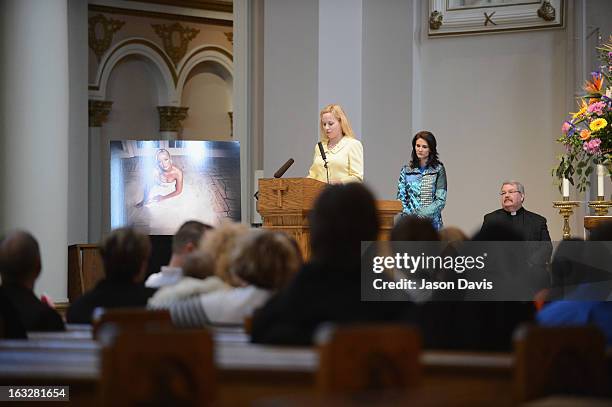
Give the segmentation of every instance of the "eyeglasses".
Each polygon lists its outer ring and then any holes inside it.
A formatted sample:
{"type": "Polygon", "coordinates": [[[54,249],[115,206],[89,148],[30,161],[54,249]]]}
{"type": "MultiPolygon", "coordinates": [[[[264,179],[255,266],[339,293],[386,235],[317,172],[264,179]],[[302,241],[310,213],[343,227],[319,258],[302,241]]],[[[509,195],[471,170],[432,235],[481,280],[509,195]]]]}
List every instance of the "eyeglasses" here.
{"type": "Polygon", "coordinates": [[[514,190],[510,190],[512,191],[507,191],[503,192],[505,191],[500,192],[500,196],[503,196],[507,194],[511,194],[519,192],[520,191],[514,190]]]}

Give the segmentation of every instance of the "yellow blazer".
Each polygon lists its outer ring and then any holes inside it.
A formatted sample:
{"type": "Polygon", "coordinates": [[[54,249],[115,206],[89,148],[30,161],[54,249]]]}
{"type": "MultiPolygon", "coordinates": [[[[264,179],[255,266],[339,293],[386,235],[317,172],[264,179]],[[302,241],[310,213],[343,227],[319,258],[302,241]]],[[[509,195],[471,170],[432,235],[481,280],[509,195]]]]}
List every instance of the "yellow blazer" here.
{"type": "MultiPolygon", "coordinates": [[[[341,183],[358,182],[363,182],[364,161],[363,156],[363,147],[361,142],[354,138],[343,136],[339,143],[331,150],[327,147],[327,143],[323,142],[324,148],[328,163],[330,182],[336,181],[341,183]]],[[[309,171],[308,178],[312,178],[323,182],[327,182],[326,170],[318,146],[315,145],[313,161],[309,171]]]]}

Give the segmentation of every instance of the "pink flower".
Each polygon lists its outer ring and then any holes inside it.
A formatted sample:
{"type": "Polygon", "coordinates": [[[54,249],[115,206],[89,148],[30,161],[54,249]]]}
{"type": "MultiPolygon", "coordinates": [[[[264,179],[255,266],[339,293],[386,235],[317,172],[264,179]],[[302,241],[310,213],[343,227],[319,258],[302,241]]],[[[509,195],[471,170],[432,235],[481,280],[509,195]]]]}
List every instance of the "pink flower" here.
{"type": "Polygon", "coordinates": [[[596,154],[600,152],[599,146],[600,148],[601,141],[599,138],[595,138],[591,140],[583,143],[583,149],[589,154],[596,154]]]}
{"type": "Polygon", "coordinates": [[[571,127],[571,125],[566,121],[564,121],[561,129],[563,134],[567,134],[567,133],[571,127]]]}
{"type": "Polygon", "coordinates": [[[587,111],[591,113],[594,113],[598,115],[603,115],[603,110],[605,107],[605,102],[601,101],[593,103],[592,104],[588,106],[587,111]]]}

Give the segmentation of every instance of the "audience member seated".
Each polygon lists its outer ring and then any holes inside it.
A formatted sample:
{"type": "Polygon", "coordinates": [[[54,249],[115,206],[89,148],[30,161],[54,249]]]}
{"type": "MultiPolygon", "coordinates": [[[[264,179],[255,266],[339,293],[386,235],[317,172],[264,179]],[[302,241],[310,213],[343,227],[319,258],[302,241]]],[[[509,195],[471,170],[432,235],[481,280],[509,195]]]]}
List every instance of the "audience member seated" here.
{"type": "MultiPolygon", "coordinates": [[[[534,305],[530,302],[506,301],[472,301],[465,297],[450,301],[442,300],[435,298],[419,307],[419,325],[422,330],[424,347],[430,349],[488,351],[512,351],[512,334],[516,327],[522,323],[532,321],[535,313],[534,305]]],[[[512,229],[502,224],[492,223],[484,226],[478,234],[474,236],[473,241],[491,242],[496,241],[522,241],[522,237],[512,229]]],[[[489,259],[495,258],[500,262],[514,261],[514,268],[520,268],[522,264],[526,263],[525,259],[512,259],[510,254],[503,255],[504,247],[500,247],[500,252],[496,254],[489,253],[489,259]]],[[[521,274],[517,272],[516,277],[521,274]]]]}
{"type": "MultiPolygon", "coordinates": [[[[13,231],[3,238],[0,244],[0,275],[2,279],[1,295],[9,301],[17,311],[17,316],[24,328],[28,331],[60,331],[65,329],[61,316],[52,308],[38,299],[34,293],[34,285],[41,271],[41,260],[38,242],[31,234],[23,231],[13,231]]],[[[10,320],[5,318],[5,322],[10,320]]]]}
{"type": "Polygon", "coordinates": [[[105,278],[97,284],[95,288],[78,298],[69,308],[67,314],[67,322],[72,323],[91,323],[93,311],[98,307],[108,308],[129,307],[145,307],[148,299],[156,290],[144,286],[143,281],[151,248],[148,236],[129,228],[121,228],[113,231],[104,240],[100,249],[105,274],[105,278]]]}
{"type": "Polygon", "coordinates": [[[460,228],[452,226],[448,226],[450,227],[445,227],[439,231],[440,240],[443,241],[448,242],[452,244],[462,242],[468,240],[468,237],[460,228]]]}
{"type": "Polygon", "coordinates": [[[182,301],[198,295],[218,290],[222,290],[232,288],[218,277],[214,275],[215,267],[215,263],[211,254],[198,250],[185,257],[183,265],[183,277],[176,284],[162,287],[148,300],[148,307],[154,309],[169,309],[174,303],[182,301]]]}
{"type": "Polygon", "coordinates": [[[232,252],[236,246],[237,240],[248,233],[249,228],[242,224],[229,221],[224,221],[218,227],[206,234],[200,244],[200,251],[211,254],[214,259],[214,275],[218,277],[229,285],[236,286],[236,282],[232,277],[229,271],[230,257],[232,252]]]}
{"type": "Polygon", "coordinates": [[[184,276],[176,286],[165,287],[153,296],[149,302],[149,308],[168,308],[178,301],[182,301],[195,296],[222,289],[228,289],[237,284],[228,271],[231,251],[235,248],[238,239],[248,233],[248,228],[241,224],[228,221],[223,223],[215,229],[210,231],[201,239],[199,249],[193,252],[189,258],[187,266],[193,270],[189,274],[184,276]]]}
{"type": "Polygon", "coordinates": [[[376,241],[379,227],[374,198],[370,191],[360,183],[328,186],[319,196],[310,215],[311,237],[311,262],[303,266],[289,284],[254,314],[252,325],[252,342],[265,343],[309,345],[313,343],[313,333],[320,324],[327,321],[341,323],[407,319],[413,304],[406,302],[371,302],[361,301],[361,241],[376,241]]]}
{"type": "MultiPolygon", "coordinates": [[[[394,254],[408,252],[413,250],[420,253],[427,252],[428,255],[436,255],[441,248],[439,244],[440,238],[439,234],[433,223],[432,219],[427,217],[421,217],[414,215],[405,215],[393,226],[390,236],[391,244],[394,254]],[[424,242],[423,246],[417,243],[417,242],[424,242]]],[[[421,303],[428,300],[431,296],[433,290],[425,290],[411,289],[408,293],[411,300],[417,303],[421,303]]],[[[432,273],[431,270],[421,270],[411,274],[412,279],[418,281],[422,279],[434,280],[438,280],[438,277],[446,277],[446,275],[439,273],[432,273]]],[[[403,274],[397,274],[395,277],[403,278],[403,274]]]]}
{"type": "Polygon", "coordinates": [[[438,233],[430,219],[419,217],[412,215],[404,216],[396,223],[392,229],[390,237],[392,241],[439,241],[440,239],[438,233]]]}
{"type": "MultiPolygon", "coordinates": [[[[609,298],[611,277],[609,268],[600,271],[599,267],[594,267],[594,263],[611,265],[612,261],[610,250],[612,243],[612,223],[600,227],[592,232],[588,244],[595,242],[605,242],[603,246],[597,248],[589,247],[584,249],[585,253],[580,253],[576,247],[582,242],[564,242],[559,246],[553,261],[553,275],[559,283],[555,286],[563,284],[563,300],[553,301],[544,306],[537,316],[538,323],[544,326],[582,325],[593,324],[599,327],[604,333],[608,347],[612,345],[612,297],[609,298]],[[597,257],[594,262],[585,261],[584,256],[597,257]],[[601,292],[603,288],[607,300],[601,301],[601,292]],[[598,250],[597,256],[592,256],[588,253],[594,250],[598,250]]],[[[561,298],[560,294],[553,291],[553,297],[561,298]]]]}
{"type": "Polygon", "coordinates": [[[19,317],[18,311],[8,298],[0,286],[0,338],[7,339],[26,339],[27,337],[26,331],[19,317]]]}
{"type": "Polygon", "coordinates": [[[201,239],[207,230],[213,229],[212,227],[198,221],[187,221],[181,226],[173,237],[172,248],[172,255],[168,266],[162,266],[160,272],[156,273],[150,275],[145,282],[146,287],[158,288],[164,286],[176,284],[180,280],[183,275],[183,268],[185,257],[194,251],[198,246],[201,239]]]}
{"type": "Polygon", "coordinates": [[[177,303],[170,308],[174,324],[181,327],[198,327],[210,324],[243,324],[246,317],[250,317],[255,309],[264,304],[273,293],[284,287],[290,278],[296,274],[301,264],[298,252],[288,236],[282,233],[259,230],[251,232],[239,239],[230,257],[229,272],[235,282],[236,287],[226,290],[219,290],[198,296],[190,300],[177,303]]]}

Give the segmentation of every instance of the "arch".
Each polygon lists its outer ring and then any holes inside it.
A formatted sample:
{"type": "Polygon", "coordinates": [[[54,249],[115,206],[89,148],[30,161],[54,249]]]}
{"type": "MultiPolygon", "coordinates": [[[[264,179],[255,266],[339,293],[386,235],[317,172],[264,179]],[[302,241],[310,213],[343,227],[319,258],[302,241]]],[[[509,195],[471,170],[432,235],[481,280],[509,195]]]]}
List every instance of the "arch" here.
{"type": "Polygon", "coordinates": [[[160,74],[161,81],[156,84],[158,89],[158,99],[160,105],[176,105],[177,101],[176,92],[176,86],[178,77],[171,61],[161,48],[154,43],[145,39],[139,38],[132,38],[120,42],[108,52],[99,65],[96,77],[96,81],[94,85],[90,85],[89,89],[90,98],[105,100],[107,91],[108,81],[113,70],[118,63],[125,58],[131,56],[137,56],[149,61],[156,67],[160,74]]]}
{"type": "Polygon", "coordinates": [[[227,72],[229,78],[233,81],[234,73],[233,61],[232,54],[227,50],[221,47],[213,45],[204,45],[195,49],[184,58],[179,68],[178,77],[176,88],[177,92],[177,103],[181,102],[183,89],[191,71],[198,65],[205,62],[211,62],[219,65],[223,70],[227,72]]]}

